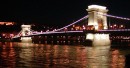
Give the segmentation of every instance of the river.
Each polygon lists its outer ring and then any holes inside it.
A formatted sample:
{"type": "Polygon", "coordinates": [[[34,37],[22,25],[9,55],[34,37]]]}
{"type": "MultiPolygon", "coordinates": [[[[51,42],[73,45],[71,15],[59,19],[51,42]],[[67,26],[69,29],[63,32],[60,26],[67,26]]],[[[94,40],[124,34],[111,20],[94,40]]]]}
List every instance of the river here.
{"type": "Polygon", "coordinates": [[[95,47],[89,46],[85,46],[77,44],[78,45],[61,45],[43,44],[26,43],[14,42],[0,42],[0,68],[125,68],[125,67],[129,68],[130,56],[129,57],[130,52],[129,48],[124,49],[122,48],[112,48],[109,46],[93,46],[95,47]]]}

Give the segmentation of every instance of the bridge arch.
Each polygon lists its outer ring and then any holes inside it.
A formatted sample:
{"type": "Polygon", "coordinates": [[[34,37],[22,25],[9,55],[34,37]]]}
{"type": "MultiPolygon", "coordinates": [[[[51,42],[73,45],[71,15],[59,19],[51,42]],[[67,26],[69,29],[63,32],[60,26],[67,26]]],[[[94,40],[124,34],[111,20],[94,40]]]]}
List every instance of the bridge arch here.
{"type": "Polygon", "coordinates": [[[99,31],[101,29],[103,29],[104,25],[103,24],[103,20],[102,19],[98,19],[98,27],[99,31]]]}

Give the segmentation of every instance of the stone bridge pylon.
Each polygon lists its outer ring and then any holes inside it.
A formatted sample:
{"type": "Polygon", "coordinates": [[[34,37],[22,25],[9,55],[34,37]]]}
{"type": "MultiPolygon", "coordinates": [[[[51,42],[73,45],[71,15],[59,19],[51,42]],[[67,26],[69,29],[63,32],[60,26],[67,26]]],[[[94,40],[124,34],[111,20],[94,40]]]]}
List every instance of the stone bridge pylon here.
{"type": "Polygon", "coordinates": [[[32,41],[32,38],[29,36],[27,36],[32,34],[31,27],[31,25],[21,25],[22,30],[21,31],[21,41],[23,42],[27,42],[32,41]]]}
{"type": "MultiPolygon", "coordinates": [[[[88,9],[87,9],[89,17],[88,18],[88,27],[89,25],[94,26],[94,30],[96,31],[101,30],[108,29],[107,21],[107,17],[104,15],[106,15],[108,11],[105,6],[93,5],[88,6],[88,9]]],[[[99,33],[86,33],[86,41],[89,40],[87,41],[91,41],[92,45],[95,46],[110,45],[110,43],[109,34],[99,33]]]]}
{"type": "Polygon", "coordinates": [[[104,15],[102,14],[107,14],[108,11],[105,6],[93,5],[88,6],[88,9],[87,9],[89,17],[88,18],[88,25],[93,25],[95,28],[95,30],[108,29],[107,22],[107,17],[104,15]]]}

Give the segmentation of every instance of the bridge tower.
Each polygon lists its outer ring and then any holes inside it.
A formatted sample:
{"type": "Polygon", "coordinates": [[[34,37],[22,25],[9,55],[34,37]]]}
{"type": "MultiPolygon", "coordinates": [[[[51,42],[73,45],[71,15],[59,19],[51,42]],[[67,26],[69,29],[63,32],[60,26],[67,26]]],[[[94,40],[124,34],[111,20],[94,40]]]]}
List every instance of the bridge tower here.
{"type": "MultiPolygon", "coordinates": [[[[94,26],[96,31],[106,29],[108,29],[107,22],[107,17],[103,14],[107,14],[108,11],[105,6],[93,5],[88,6],[88,9],[87,9],[89,17],[88,18],[88,25],[90,25],[94,26]]],[[[86,41],[89,40],[87,41],[91,41],[93,46],[99,46],[106,45],[110,45],[110,43],[109,34],[99,33],[87,33],[86,36],[86,41]]]]}
{"type": "Polygon", "coordinates": [[[107,17],[102,14],[107,14],[108,11],[105,6],[93,5],[91,5],[87,7],[89,8],[87,9],[89,17],[88,20],[88,25],[93,25],[95,28],[95,30],[108,29],[107,22],[107,17]]]}
{"type": "Polygon", "coordinates": [[[21,25],[22,30],[21,35],[22,33],[22,36],[30,35],[31,33],[31,25],[21,25]]]}
{"type": "Polygon", "coordinates": [[[21,37],[21,41],[23,42],[27,42],[32,41],[31,37],[29,37],[27,35],[31,35],[32,34],[31,29],[31,25],[21,25],[22,31],[21,29],[21,34],[23,37],[21,37]],[[25,36],[26,36],[27,36],[26,38],[25,36]]]}

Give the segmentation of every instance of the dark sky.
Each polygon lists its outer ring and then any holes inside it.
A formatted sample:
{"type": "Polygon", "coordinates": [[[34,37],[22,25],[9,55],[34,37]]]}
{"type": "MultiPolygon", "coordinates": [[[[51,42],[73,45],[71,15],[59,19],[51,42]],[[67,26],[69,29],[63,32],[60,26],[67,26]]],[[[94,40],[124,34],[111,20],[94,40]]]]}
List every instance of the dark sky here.
{"type": "Polygon", "coordinates": [[[106,6],[109,10],[108,14],[116,15],[118,16],[129,17],[130,19],[130,2],[127,0],[121,1],[123,0],[1,0],[0,3],[0,21],[12,21],[24,23],[38,23],[50,25],[65,25],[70,23],[88,14],[86,10],[88,5],[95,4],[106,6]]]}

